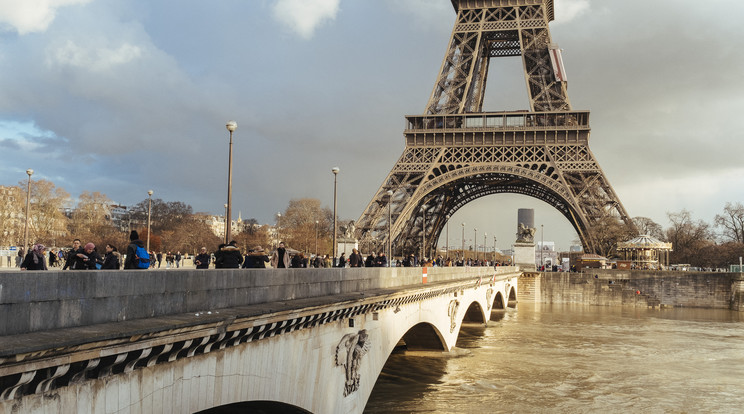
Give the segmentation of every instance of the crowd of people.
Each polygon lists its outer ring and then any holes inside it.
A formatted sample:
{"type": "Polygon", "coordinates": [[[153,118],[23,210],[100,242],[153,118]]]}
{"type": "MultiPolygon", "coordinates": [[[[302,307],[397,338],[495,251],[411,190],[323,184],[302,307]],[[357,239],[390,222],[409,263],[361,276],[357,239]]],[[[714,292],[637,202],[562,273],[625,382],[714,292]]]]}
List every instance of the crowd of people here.
{"type": "Polygon", "coordinates": [[[126,269],[142,268],[137,263],[138,257],[136,253],[138,247],[143,248],[144,244],[136,231],[131,231],[130,236],[130,243],[127,247],[126,253],[124,257],[113,244],[106,244],[103,257],[95,244],[90,242],[83,245],[81,239],[74,239],[71,248],[65,251],[61,250],[59,252],[53,249],[47,253],[46,246],[40,243],[34,244],[28,253],[24,255],[23,250],[19,251],[18,255],[23,258],[19,266],[23,270],[47,270],[51,268],[62,266],[62,270],[93,270],[100,269],[107,270],[126,269]]]}
{"type": "MultiPolygon", "coordinates": [[[[301,252],[288,249],[282,241],[270,257],[260,245],[248,250],[244,256],[234,240],[225,244],[220,244],[215,252],[210,253],[205,246],[192,258],[195,269],[224,268],[319,268],[344,267],[407,267],[426,266],[430,267],[443,266],[497,266],[501,264],[482,260],[437,257],[421,259],[412,254],[389,263],[385,252],[372,252],[365,258],[355,247],[347,259],[345,252],[335,261],[328,255],[315,254],[308,257],[301,252]]],[[[175,253],[147,252],[144,242],[139,238],[137,231],[131,231],[130,242],[123,256],[113,244],[107,244],[102,257],[94,243],[82,244],[81,239],[74,239],[70,249],[57,251],[52,249],[48,252],[43,244],[34,244],[27,254],[19,251],[16,264],[23,270],[42,270],[62,266],[62,270],[127,269],[137,269],[160,268],[164,258],[167,268],[181,268],[188,257],[179,251],[175,253]]]]}

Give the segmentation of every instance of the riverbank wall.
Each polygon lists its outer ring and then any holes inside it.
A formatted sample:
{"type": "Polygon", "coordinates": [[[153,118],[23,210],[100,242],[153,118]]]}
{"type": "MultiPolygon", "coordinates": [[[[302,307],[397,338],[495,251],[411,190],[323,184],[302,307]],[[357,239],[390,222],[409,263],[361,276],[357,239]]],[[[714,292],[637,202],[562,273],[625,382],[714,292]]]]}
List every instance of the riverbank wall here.
{"type": "MultiPolygon", "coordinates": [[[[628,271],[596,269],[581,273],[557,272],[544,272],[537,275],[532,274],[528,275],[530,283],[525,283],[524,287],[531,290],[519,296],[519,300],[558,304],[577,303],[601,306],[679,307],[719,309],[728,309],[744,311],[744,274],[738,273],[643,271],[628,271]]],[[[520,278],[520,290],[523,285],[520,278]]]]}

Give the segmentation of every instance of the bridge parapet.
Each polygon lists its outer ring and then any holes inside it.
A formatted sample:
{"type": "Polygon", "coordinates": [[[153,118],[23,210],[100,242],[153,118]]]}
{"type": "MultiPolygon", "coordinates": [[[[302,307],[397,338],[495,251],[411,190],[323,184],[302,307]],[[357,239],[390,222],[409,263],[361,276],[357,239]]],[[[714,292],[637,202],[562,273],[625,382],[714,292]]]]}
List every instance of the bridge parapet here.
{"type": "MultiPolygon", "coordinates": [[[[0,313],[14,318],[0,318],[0,336],[163,316],[275,302],[362,292],[422,284],[422,268],[347,268],[341,269],[239,269],[123,271],[37,271],[0,273],[0,313]]],[[[504,274],[516,272],[514,267],[487,268],[483,267],[437,267],[428,269],[428,282],[437,282],[472,278],[490,274],[504,274]]]]}

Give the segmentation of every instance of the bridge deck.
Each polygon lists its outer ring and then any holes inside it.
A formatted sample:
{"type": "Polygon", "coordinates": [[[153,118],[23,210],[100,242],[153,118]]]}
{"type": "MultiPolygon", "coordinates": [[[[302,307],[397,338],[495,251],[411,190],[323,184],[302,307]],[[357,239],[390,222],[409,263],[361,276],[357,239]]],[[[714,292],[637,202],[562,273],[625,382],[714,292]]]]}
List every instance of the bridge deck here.
{"type": "Polygon", "coordinates": [[[441,294],[445,291],[456,291],[464,286],[489,282],[488,278],[500,279],[514,277],[516,272],[498,274],[484,267],[475,272],[464,272],[460,278],[427,283],[366,290],[362,292],[353,292],[216,309],[203,309],[197,312],[183,313],[145,318],[0,336],[0,377],[17,374],[33,369],[39,369],[118,355],[124,351],[129,352],[188,341],[219,342],[227,332],[235,333],[243,329],[242,336],[249,329],[253,334],[251,340],[259,339],[279,333],[291,331],[375,311],[395,304],[441,294]]]}
{"type": "MultiPolygon", "coordinates": [[[[226,327],[237,320],[254,319],[267,315],[290,312],[304,309],[325,307],[353,302],[357,302],[361,299],[377,300],[412,289],[421,289],[422,284],[408,287],[393,289],[379,289],[363,293],[352,293],[258,304],[228,308],[204,310],[196,313],[187,313],[75,327],[4,336],[0,337],[0,360],[20,354],[32,354],[41,351],[59,348],[68,348],[91,343],[113,341],[146,335],[158,332],[171,332],[177,330],[188,330],[195,327],[209,325],[226,327]]],[[[448,284],[448,281],[423,285],[428,288],[448,284]]]]}

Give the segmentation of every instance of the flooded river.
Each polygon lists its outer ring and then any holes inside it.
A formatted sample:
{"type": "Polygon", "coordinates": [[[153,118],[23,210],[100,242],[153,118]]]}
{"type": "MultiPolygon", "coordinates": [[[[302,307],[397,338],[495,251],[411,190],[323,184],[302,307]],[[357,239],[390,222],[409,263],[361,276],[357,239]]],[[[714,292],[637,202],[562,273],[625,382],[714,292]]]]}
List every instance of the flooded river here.
{"type": "Polygon", "coordinates": [[[390,357],[371,395],[364,413],[629,413],[744,413],[744,313],[718,310],[666,309],[662,310],[568,305],[543,305],[519,304],[517,310],[495,311],[487,327],[476,325],[463,327],[455,350],[448,355],[435,354],[417,355],[394,354],[390,357]]]}

